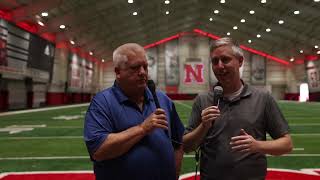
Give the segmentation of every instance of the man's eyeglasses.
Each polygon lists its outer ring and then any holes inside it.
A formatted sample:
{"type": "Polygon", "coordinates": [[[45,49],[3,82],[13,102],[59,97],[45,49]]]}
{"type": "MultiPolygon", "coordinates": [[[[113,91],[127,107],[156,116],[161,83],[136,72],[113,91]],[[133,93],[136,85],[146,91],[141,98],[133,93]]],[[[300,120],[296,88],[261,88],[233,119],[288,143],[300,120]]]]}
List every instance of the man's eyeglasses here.
{"type": "Polygon", "coordinates": [[[218,65],[219,61],[220,61],[224,64],[228,64],[232,59],[232,57],[226,56],[222,56],[220,57],[215,57],[211,58],[211,61],[213,65],[218,65]]]}

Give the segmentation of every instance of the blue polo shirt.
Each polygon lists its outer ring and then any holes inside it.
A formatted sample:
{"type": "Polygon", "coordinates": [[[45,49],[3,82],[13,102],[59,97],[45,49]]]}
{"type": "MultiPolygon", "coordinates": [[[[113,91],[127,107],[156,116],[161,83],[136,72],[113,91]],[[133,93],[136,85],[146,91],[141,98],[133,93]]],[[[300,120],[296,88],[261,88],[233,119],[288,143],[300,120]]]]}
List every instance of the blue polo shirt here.
{"type": "MultiPolygon", "coordinates": [[[[94,165],[94,171],[97,180],[123,180],[127,179],[134,180],[175,180],[175,164],[174,151],[171,140],[181,142],[184,128],[180,120],[173,103],[170,98],[166,96],[163,92],[157,91],[157,95],[161,108],[165,110],[170,130],[166,131],[162,129],[156,129],[146,136],[129,150],[126,154],[113,159],[101,161],[93,161],[94,165]]],[[[98,93],[92,100],[87,112],[84,125],[84,137],[86,145],[90,155],[94,153],[104,141],[107,137],[109,133],[117,133],[125,130],[131,127],[141,124],[149,115],[155,111],[156,107],[150,90],[146,87],[145,94],[145,103],[142,112],[136,104],[131,102],[124,94],[116,83],[112,87],[98,93]]]]}

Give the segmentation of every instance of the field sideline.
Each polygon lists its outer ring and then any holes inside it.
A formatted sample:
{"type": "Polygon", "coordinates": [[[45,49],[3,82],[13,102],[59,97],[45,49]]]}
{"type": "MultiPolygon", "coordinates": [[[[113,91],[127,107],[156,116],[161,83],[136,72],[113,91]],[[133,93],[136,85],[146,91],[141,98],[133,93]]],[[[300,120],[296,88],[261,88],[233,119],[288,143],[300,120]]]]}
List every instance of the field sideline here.
{"type": "MultiPolygon", "coordinates": [[[[80,104],[82,105],[58,107],[43,109],[37,109],[29,111],[18,111],[6,113],[0,113],[0,173],[7,172],[34,171],[65,171],[92,170],[92,165],[89,159],[82,137],[84,115],[87,108],[87,104],[80,104]]],[[[291,154],[279,157],[268,156],[268,168],[274,168],[291,169],[320,168],[320,103],[302,103],[283,101],[279,101],[278,103],[290,125],[292,135],[295,149],[291,154]]],[[[192,101],[175,101],[176,107],[181,119],[186,123],[191,110],[192,101]]],[[[191,154],[186,154],[183,161],[182,174],[194,172],[195,164],[192,152],[191,154]]]]}

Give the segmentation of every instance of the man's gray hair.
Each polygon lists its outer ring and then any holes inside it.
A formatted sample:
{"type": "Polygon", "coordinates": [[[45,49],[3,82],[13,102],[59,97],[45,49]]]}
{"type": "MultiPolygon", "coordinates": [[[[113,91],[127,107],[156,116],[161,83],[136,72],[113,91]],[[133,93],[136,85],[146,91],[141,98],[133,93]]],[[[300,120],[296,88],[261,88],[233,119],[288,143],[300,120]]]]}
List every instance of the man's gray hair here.
{"type": "Polygon", "coordinates": [[[210,46],[210,53],[217,48],[223,46],[231,46],[232,49],[235,56],[239,58],[242,57],[244,57],[244,55],[243,51],[237,43],[232,40],[233,39],[228,37],[224,37],[214,41],[210,46]]]}
{"type": "Polygon", "coordinates": [[[128,43],[124,44],[115,49],[113,53],[113,62],[115,67],[120,67],[124,65],[128,60],[128,56],[134,54],[138,52],[144,51],[144,48],[140,45],[136,43],[128,43]]]}

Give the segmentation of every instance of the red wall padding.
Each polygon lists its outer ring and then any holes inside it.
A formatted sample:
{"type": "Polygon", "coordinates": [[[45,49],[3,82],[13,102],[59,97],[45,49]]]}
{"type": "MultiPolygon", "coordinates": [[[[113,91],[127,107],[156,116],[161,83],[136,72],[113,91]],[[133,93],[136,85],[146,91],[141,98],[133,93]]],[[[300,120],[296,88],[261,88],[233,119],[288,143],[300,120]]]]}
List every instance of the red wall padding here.
{"type": "Polygon", "coordinates": [[[193,100],[196,96],[198,94],[167,94],[168,96],[169,97],[173,100],[193,100]]]}
{"type": "Polygon", "coordinates": [[[46,104],[49,105],[62,105],[66,103],[67,99],[66,94],[64,93],[60,93],[48,92],[46,96],[46,104]]]}
{"type": "MultiPolygon", "coordinates": [[[[285,96],[285,100],[293,100],[298,101],[299,99],[299,93],[286,93],[285,96]]],[[[320,92],[316,92],[314,93],[309,93],[309,101],[320,101],[320,92]]]]}
{"type": "Polygon", "coordinates": [[[9,106],[8,102],[9,102],[8,96],[9,97],[8,91],[2,90],[0,92],[0,111],[7,111],[9,106]]]}

